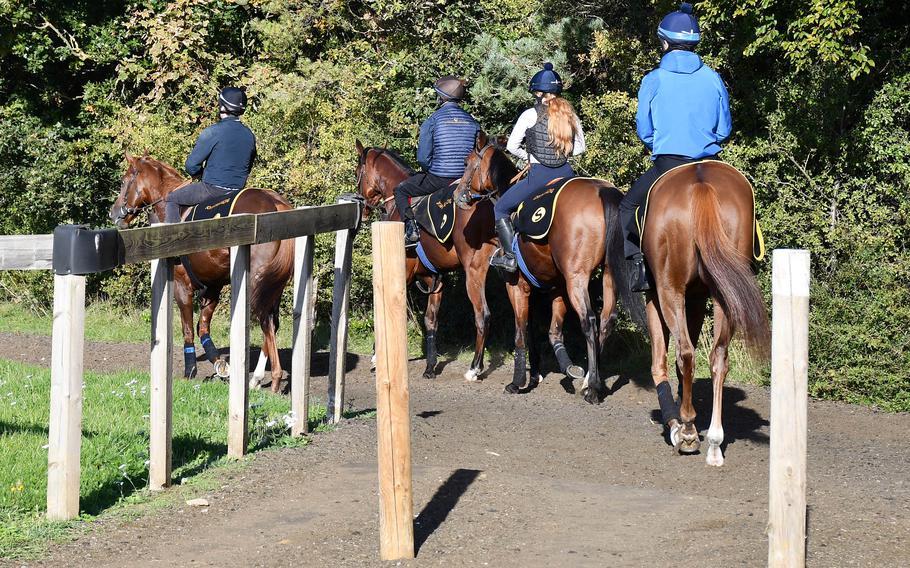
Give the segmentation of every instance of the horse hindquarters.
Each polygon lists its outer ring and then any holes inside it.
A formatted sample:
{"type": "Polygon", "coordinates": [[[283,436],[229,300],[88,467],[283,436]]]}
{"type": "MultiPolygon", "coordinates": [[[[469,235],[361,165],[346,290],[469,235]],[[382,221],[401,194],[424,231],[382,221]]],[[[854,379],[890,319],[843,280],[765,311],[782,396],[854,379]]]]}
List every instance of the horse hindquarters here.
{"type": "Polygon", "coordinates": [[[282,370],[277,347],[277,333],[279,325],[278,309],[283,291],[293,271],[294,251],[294,241],[289,239],[275,243],[265,243],[254,246],[251,252],[251,271],[252,277],[250,299],[250,308],[253,316],[259,321],[263,336],[263,350],[271,363],[272,391],[278,392],[282,375],[282,370]]]}

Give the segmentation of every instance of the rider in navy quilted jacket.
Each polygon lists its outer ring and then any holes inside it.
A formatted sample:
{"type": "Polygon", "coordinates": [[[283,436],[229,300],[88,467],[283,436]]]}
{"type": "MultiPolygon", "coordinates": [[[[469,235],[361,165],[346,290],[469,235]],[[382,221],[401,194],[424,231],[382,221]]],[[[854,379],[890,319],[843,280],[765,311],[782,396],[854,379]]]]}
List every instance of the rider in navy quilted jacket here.
{"type": "Polygon", "coordinates": [[[624,243],[626,257],[632,261],[633,290],[642,291],[650,289],[634,213],[644,202],[651,187],[662,174],[677,166],[708,159],[716,159],[723,141],[730,135],[731,127],[728,94],[721,78],[692,51],[700,39],[700,30],[690,4],[682,3],[679,10],[668,14],[661,22],[657,34],[662,43],[664,53],[659,66],[644,77],[639,91],[636,124],[639,137],[652,153],[652,166],[635,182],[620,204],[620,213],[626,236],[624,243]]]}
{"type": "Polygon", "coordinates": [[[399,184],[394,191],[395,203],[406,226],[406,246],[415,245],[419,240],[419,230],[408,198],[430,194],[446,186],[450,186],[463,175],[467,156],[473,148],[476,135],[480,128],[478,122],[457,104],[464,98],[466,92],[463,80],[447,75],[437,80],[433,86],[440,100],[440,107],[421,125],[418,144],[417,159],[423,170],[399,184]]]}

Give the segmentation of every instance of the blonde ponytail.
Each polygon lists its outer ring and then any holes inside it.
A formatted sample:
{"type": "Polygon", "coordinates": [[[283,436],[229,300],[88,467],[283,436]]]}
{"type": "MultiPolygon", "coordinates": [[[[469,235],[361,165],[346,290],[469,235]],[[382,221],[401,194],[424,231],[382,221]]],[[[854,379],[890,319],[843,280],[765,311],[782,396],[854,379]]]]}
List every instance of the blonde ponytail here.
{"type": "Polygon", "coordinates": [[[553,95],[549,97],[545,97],[544,101],[548,110],[548,141],[558,154],[568,158],[572,154],[578,122],[578,118],[571,104],[565,99],[559,96],[553,95]]]}

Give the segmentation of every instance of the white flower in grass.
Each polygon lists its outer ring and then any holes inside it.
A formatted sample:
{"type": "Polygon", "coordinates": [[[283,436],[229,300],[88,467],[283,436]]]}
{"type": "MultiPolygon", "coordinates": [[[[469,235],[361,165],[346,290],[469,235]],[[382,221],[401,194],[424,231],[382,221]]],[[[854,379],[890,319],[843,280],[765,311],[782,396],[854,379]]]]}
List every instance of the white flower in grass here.
{"type": "Polygon", "coordinates": [[[49,449],[49,444],[46,444],[42,446],[42,449],[46,449],[45,450],[49,449]]]}
{"type": "Polygon", "coordinates": [[[117,468],[121,471],[125,471],[127,467],[127,464],[122,464],[117,468]]]}
{"type": "Polygon", "coordinates": [[[272,420],[268,422],[267,421],[266,426],[267,428],[271,428],[275,426],[277,423],[277,421],[276,420],[272,420]]]}
{"type": "Polygon", "coordinates": [[[283,419],[287,428],[291,428],[296,424],[297,420],[294,412],[292,411],[287,414],[283,416],[283,419]]]}

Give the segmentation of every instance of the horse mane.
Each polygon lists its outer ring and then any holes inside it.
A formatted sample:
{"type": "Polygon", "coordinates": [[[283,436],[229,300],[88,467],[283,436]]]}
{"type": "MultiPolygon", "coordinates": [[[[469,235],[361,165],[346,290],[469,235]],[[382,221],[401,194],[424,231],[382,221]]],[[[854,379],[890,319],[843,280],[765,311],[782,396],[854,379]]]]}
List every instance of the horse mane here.
{"type": "Polygon", "coordinates": [[[417,172],[395,151],[390,149],[377,147],[369,147],[364,150],[364,152],[361,158],[361,164],[363,164],[368,153],[372,150],[376,151],[381,155],[388,155],[393,161],[410,175],[413,175],[417,172]]]}
{"type": "Polygon", "coordinates": [[[151,169],[155,171],[163,181],[164,181],[171,177],[176,183],[178,185],[184,182],[184,178],[180,173],[180,172],[170,165],[164,162],[149,156],[143,156],[138,159],[138,162],[143,166],[151,169]]]}
{"type": "Polygon", "coordinates": [[[510,187],[511,181],[518,172],[518,169],[500,145],[496,145],[493,153],[490,158],[489,167],[489,176],[493,181],[494,187],[498,193],[502,193],[510,187]]]}

